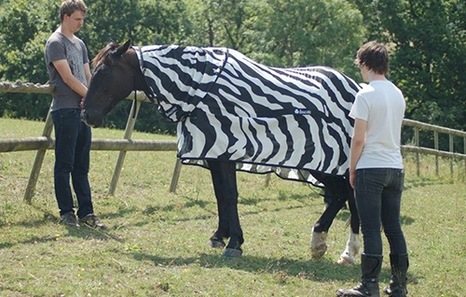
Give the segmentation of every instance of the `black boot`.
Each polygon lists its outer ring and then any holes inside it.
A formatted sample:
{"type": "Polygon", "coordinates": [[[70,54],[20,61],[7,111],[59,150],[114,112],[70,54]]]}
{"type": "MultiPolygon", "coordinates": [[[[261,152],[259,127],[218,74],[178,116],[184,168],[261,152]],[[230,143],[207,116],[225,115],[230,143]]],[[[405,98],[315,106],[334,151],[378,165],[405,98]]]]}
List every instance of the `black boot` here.
{"type": "Polygon", "coordinates": [[[409,262],[408,255],[398,255],[390,254],[391,273],[392,273],[390,284],[384,289],[384,293],[392,297],[406,297],[408,293],[407,288],[407,271],[409,266],[409,262]]]}
{"type": "Polygon", "coordinates": [[[370,256],[363,254],[361,256],[361,263],[362,279],[360,284],[355,287],[351,289],[339,289],[336,294],[340,297],[379,297],[380,295],[379,290],[378,277],[380,273],[382,264],[382,256],[370,256]]]}

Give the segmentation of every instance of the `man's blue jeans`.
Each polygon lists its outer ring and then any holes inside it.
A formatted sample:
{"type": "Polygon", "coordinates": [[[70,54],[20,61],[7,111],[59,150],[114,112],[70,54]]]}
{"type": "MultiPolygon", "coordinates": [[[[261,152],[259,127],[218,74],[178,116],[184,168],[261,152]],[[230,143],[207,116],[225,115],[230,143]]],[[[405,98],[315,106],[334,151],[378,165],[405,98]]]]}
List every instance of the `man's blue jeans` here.
{"type": "Polygon", "coordinates": [[[78,204],[78,209],[77,216],[81,218],[93,212],[93,207],[91,199],[91,191],[88,176],[90,159],[91,133],[91,129],[80,120],[80,109],[74,109],[70,108],[57,110],[52,112],[55,134],[55,154],[54,177],[55,194],[60,211],[60,215],[68,212],[73,211],[73,201],[70,183],[70,177],[71,177],[73,188],[77,198],[78,204]]]}
{"type": "Polygon", "coordinates": [[[356,173],[355,196],[362,230],[364,245],[364,254],[371,256],[382,256],[382,251],[381,225],[389,243],[391,254],[405,255],[407,252],[406,242],[401,228],[400,217],[400,205],[404,182],[404,172],[402,169],[384,168],[368,168],[366,169],[358,169],[356,173]]]}

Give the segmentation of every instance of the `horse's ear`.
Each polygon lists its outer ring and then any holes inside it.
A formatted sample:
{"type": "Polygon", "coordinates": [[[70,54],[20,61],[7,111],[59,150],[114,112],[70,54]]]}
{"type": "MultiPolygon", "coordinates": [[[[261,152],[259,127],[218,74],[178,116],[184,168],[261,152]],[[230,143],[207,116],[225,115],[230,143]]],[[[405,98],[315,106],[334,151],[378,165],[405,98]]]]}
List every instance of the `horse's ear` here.
{"type": "Polygon", "coordinates": [[[131,44],[131,40],[127,40],[124,44],[118,47],[115,53],[115,55],[119,55],[118,56],[123,54],[127,51],[131,44]]]}

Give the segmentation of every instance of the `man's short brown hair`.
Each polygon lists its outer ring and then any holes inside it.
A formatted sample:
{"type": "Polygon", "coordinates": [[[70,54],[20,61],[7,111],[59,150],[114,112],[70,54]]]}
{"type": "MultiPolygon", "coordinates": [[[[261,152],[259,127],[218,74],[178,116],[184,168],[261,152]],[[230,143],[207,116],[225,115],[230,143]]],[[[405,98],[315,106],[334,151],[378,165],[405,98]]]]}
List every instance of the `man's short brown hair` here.
{"type": "Polygon", "coordinates": [[[87,7],[84,2],[85,1],[79,0],[66,0],[61,3],[60,7],[59,12],[60,21],[63,21],[65,15],[69,16],[75,12],[76,11],[81,11],[85,14],[87,11],[87,7]]]}
{"type": "Polygon", "coordinates": [[[385,75],[388,71],[388,51],[385,45],[376,41],[369,41],[361,46],[357,52],[356,57],[355,64],[359,66],[366,66],[370,70],[378,74],[383,74],[385,75]]]}

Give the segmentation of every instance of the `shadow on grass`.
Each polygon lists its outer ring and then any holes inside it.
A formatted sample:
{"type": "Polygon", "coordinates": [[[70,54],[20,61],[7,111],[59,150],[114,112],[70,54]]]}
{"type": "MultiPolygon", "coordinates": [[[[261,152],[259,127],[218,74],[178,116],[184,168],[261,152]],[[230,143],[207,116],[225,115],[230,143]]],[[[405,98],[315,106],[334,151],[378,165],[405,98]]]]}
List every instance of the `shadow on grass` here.
{"type": "Polygon", "coordinates": [[[180,198],[187,200],[184,204],[171,204],[163,206],[148,206],[143,210],[143,214],[151,215],[160,212],[164,212],[177,211],[180,209],[184,209],[198,207],[213,215],[217,214],[209,210],[209,206],[215,203],[214,198],[212,201],[208,201],[197,199],[192,198],[187,196],[183,196],[180,198]]]}
{"type": "MultiPolygon", "coordinates": [[[[36,228],[45,225],[49,224],[50,222],[57,223],[60,221],[59,217],[54,214],[48,210],[42,208],[38,206],[32,205],[30,206],[34,208],[38,211],[43,213],[43,217],[40,219],[31,220],[31,219],[16,222],[12,223],[8,223],[8,225],[13,226],[19,226],[29,228],[36,228]]],[[[124,208],[112,213],[98,214],[99,218],[104,219],[111,219],[116,218],[123,217],[128,215],[140,211],[135,208],[124,208]]],[[[6,226],[7,224],[0,222],[0,227],[6,226]]]]}
{"type": "Polygon", "coordinates": [[[117,241],[121,243],[124,242],[124,239],[111,233],[110,230],[105,230],[95,229],[90,227],[84,226],[81,225],[79,228],[75,227],[68,226],[64,226],[68,229],[68,236],[70,236],[87,240],[91,239],[100,240],[113,240],[117,241]]]}
{"type": "MultiPolygon", "coordinates": [[[[95,229],[85,226],[76,227],[70,226],[65,226],[59,223],[60,218],[48,210],[36,205],[30,205],[30,206],[43,214],[41,219],[29,220],[25,220],[7,224],[1,223],[0,227],[10,226],[11,227],[38,228],[52,224],[58,229],[66,228],[68,233],[64,235],[59,232],[55,235],[35,236],[22,240],[0,243],[0,249],[5,249],[13,247],[17,245],[25,245],[41,243],[53,242],[65,237],[72,237],[81,238],[87,240],[91,239],[102,240],[114,240],[122,243],[125,240],[111,233],[112,229],[104,230],[95,229]]],[[[136,209],[122,209],[116,213],[110,213],[103,215],[98,216],[105,219],[116,217],[122,217],[128,214],[136,211],[136,209]]]]}
{"type": "Polygon", "coordinates": [[[140,211],[140,210],[134,207],[126,207],[124,208],[119,208],[118,211],[109,213],[110,212],[98,214],[99,218],[106,220],[107,219],[120,218],[140,211]]]}
{"type": "Polygon", "coordinates": [[[410,225],[414,223],[415,221],[412,217],[406,216],[405,215],[401,215],[401,216],[400,220],[402,225],[410,225]]]}
{"type": "MultiPolygon", "coordinates": [[[[164,266],[171,267],[176,266],[197,265],[206,269],[213,268],[226,268],[240,270],[252,273],[267,273],[280,276],[281,279],[285,276],[302,278],[310,280],[322,282],[331,281],[354,281],[355,285],[360,279],[360,265],[340,265],[326,258],[318,260],[310,260],[306,261],[292,260],[284,258],[276,259],[253,256],[243,256],[236,258],[229,258],[217,255],[202,254],[198,257],[162,257],[139,252],[129,253],[135,259],[139,261],[151,261],[157,266],[164,266]]],[[[381,280],[388,280],[390,276],[390,272],[388,268],[383,268],[381,274],[381,280]]]]}
{"type": "Polygon", "coordinates": [[[65,235],[57,235],[35,236],[26,239],[13,242],[4,242],[0,243],[0,249],[8,249],[20,245],[29,245],[42,243],[55,242],[59,240],[64,237],[74,237],[89,240],[93,239],[98,240],[114,240],[120,242],[120,243],[125,241],[121,238],[114,235],[109,231],[93,229],[91,228],[82,226],[78,228],[76,227],[58,225],[57,223],[57,228],[65,227],[69,233],[65,235]]]}
{"type": "MultiPolygon", "coordinates": [[[[210,219],[217,217],[217,213],[210,211],[206,209],[206,214],[194,216],[178,217],[176,219],[172,218],[168,215],[164,216],[162,215],[156,219],[160,220],[174,222],[179,222],[196,221],[210,219]]],[[[286,210],[301,209],[307,207],[307,205],[301,205],[299,206],[291,206],[271,208],[265,210],[263,209],[255,211],[240,211],[239,213],[241,217],[251,216],[255,215],[259,215],[265,211],[269,212],[278,212],[286,210]]],[[[136,225],[141,226],[149,223],[147,220],[136,225]]],[[[321,213],[317,213],[314,217],[316,221],[321,214],[321,213]]],[[[310,215],[315,214],[314,210],[310,211],[310,215]]]]}
{"type": "MultiPolygon", "coordinates": [[[[103,230],[95,229],[85,226],[76,227],[68,226],[64,226],[56,222],[57,229],[66,228],[68,232],[65,236],[72,237],[81,238],[87,240],[91,239],[102,240],[114,240],[120,242],[120,243],[125,241],[122,238],[116,235],[112,234],[112,229],[107,230],[103,230]]],[[[12,247],[16,245],[31,244],[50,242],[56,241],[63,236],[52,235],[50,236],[45,236],[41,237],[37,236],[34,236],[25,240],[13,242],[0,243],[0,249],[8,248],[12,247]]],[[[38,227],[36,226],[32,225],[32,227],[38,227]]]]}
{"type": "Polygon", "coordinates": [[[298,194],[292,194],[286,193],[282,191],[279,191],[278,195],[279,196],[275,198],[257,197],[248,197],[241,195],[240,194],[239,200],[239,204],[246,205],[250,205],[254,206],[260,203],[272,201],[282,202],[285,201],[296,201],[304,203],[311,200],[312,199],[318,199],[319,197],[318,195],[312,192],[311,191],[308,195],[298,194]]]}
{"type": "Polygon", "coordinates": [[[415,178],[405,179],[404,188],[404,190],[408,190],[414,188],[429,186],[448,184],[453,184],[452,180],[450,180],[445,178],[435,177],[419,177],[415,178]]]}
{"type": "Polygon", "coordinates": [[[35,228],[39,227],[43,225],[49,224],[51,219],[46,215],[44,213],[44,217],[42,219],[26,220],[14,222],[4,223],[5,222],[0,222],[0,227],[17,226],[28,228],[35,228]]]}
{"type": "MultiPolygon", "coordinates": [[[[348,210],[340,210],[336,216],[335,219],[336,220],[347,221],[345,222],[349,223],[350,213],[348,210]]],[[[408,216],[402,215],[400,219],[402,225],[410,225],[414,223],[415,221],[412,217],[408,216]]]]}
{"type": "MultiPolygon", "coordinates": [[[[187,196],[182,197],[187,201],[183,204],[173,204],[162,206],[148,206],[141,212],[145,215],[155,215],[159,213],[158,220],[177,222],[196,221],[209,219],[217,217],[216,207],[212,207],[212,203],[216,205],[215,199],[206,202],[205,200],[194,199],[187,196]],[[175,219],[171,218],[170,214],[163,215],[168,212],[177,211],[180,209],[192,208],[193,207],[198,207],[206,212],[205,214],[189,217],[178,217],[175,219]]],[[[285,210],[299,209],[310,206],[304,202],[315,197],[304,195],[292,195],[287,199],[302,202],[302,205],[294,206],[288,206],[269,208],[266,209],[267,212],[279,212],[285,210]]],[[[240,197],[238,205],[242,205],[255,206],[261,202],[270,201],[281,201],[281,198],[276,199],[266,198],[254,198],[240,197]]],[[[255,215],[260,214],[265,211],[263,207],[260,210],[240,211],[240,215],[243,216],[255,215]]],[[[145,221],[137,224],[139,226],[144,225],[149,222],[145,221]]],[[[317,219],[320,214],[315,218],[317,219]]]]}
{"type": "MultiPolygon", "coordinates": [[[[297,195],[299,194],[288,195],[280,192],[279,197],[275,198],[265,197],[250,197],[239,195],[238,200],[238,204],[240,205],[255,206],[261,203],[273,201],[278,201],[276,202],[285,201],[289,201],[293,200],[296,201],[305,202],[309,199],[316,198],[311,195],[297,195]]],[[[199,207],[204,209],[210,205],[216,204],[215,198],[212,194],[212,199],[208,201],[196,199],[190,197],[185,195],[181,198],[188,200],[184,205],[184,208],[199,207]]],[[[174,207],[167,206],[161,209],[163,210],[167,208],[172,211],[174,207]]]]}

